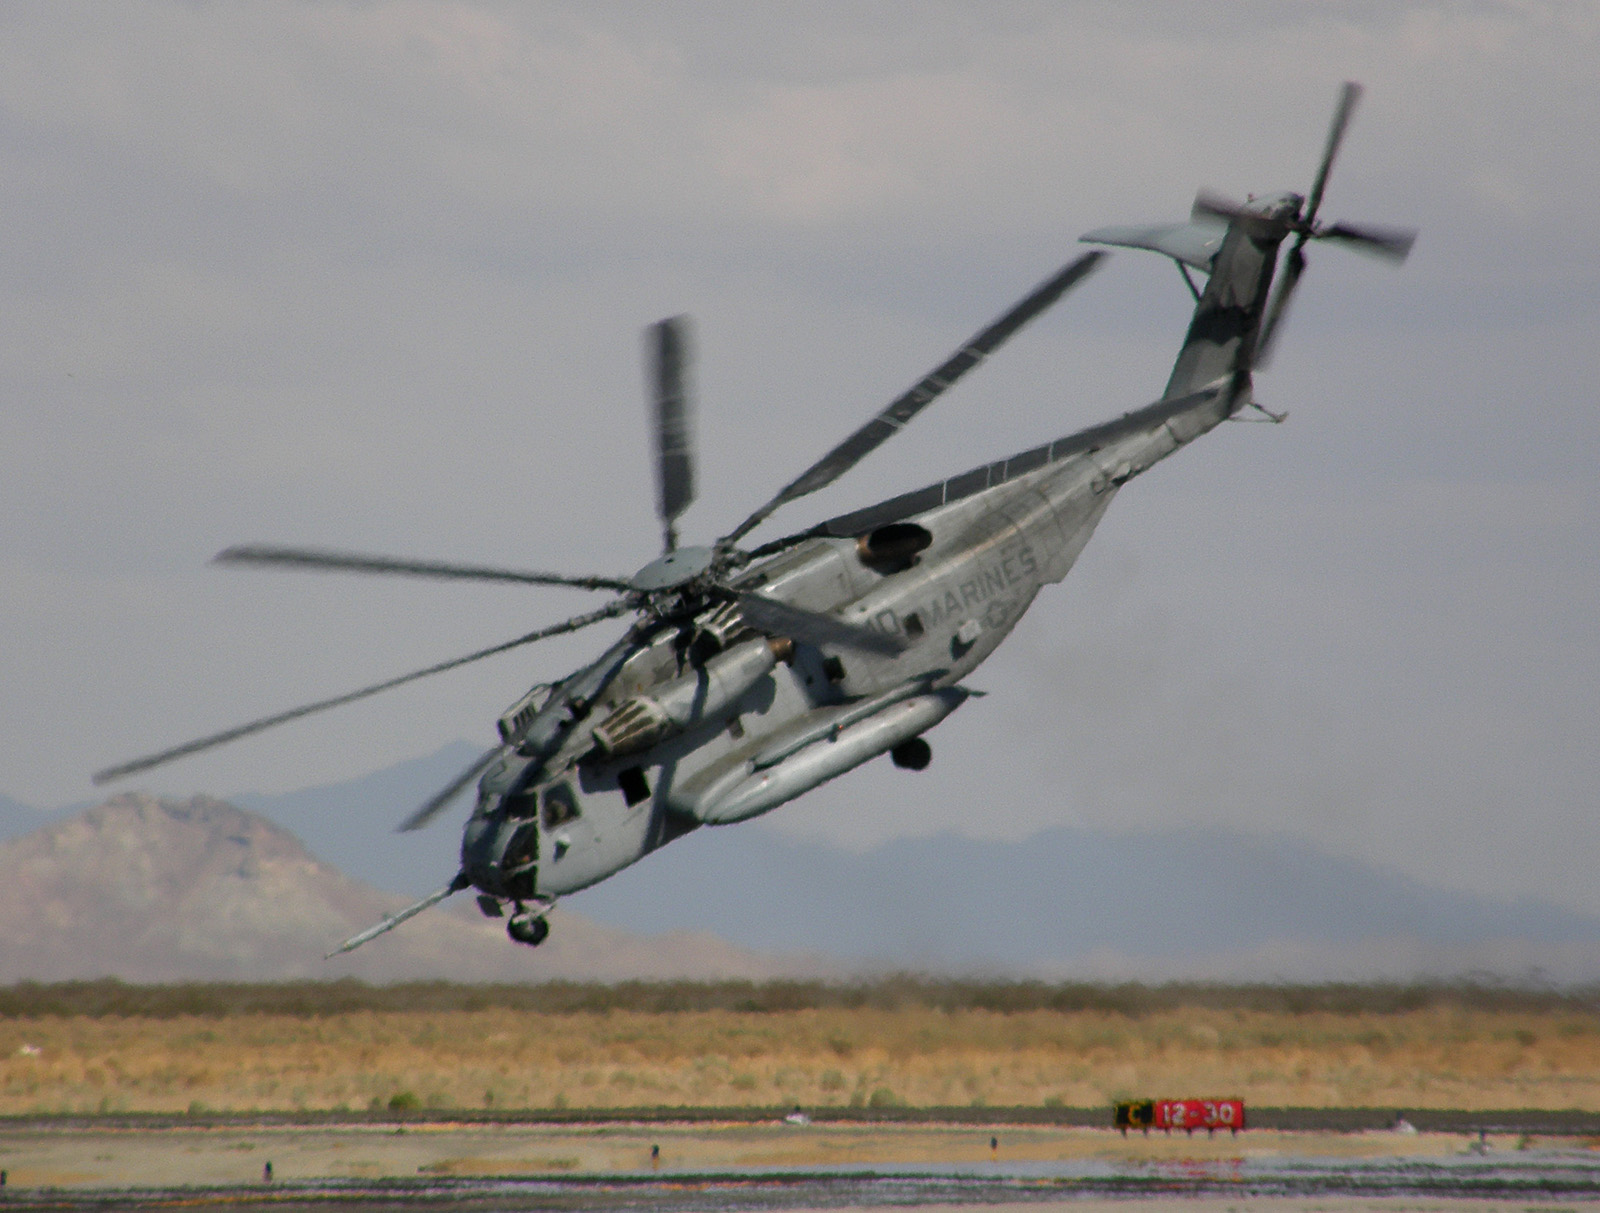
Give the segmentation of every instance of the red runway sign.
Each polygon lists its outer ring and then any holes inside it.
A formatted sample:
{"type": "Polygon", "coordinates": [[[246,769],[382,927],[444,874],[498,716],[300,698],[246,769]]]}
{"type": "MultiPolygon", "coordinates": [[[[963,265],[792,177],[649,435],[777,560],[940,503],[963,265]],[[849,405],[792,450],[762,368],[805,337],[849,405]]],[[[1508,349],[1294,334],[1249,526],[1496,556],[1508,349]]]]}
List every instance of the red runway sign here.
{"type": "Polygon", "coordinates": [[[1208,1130],[1225,1129],[1236,1131],[1246,1127],[1243,1100],[1163,1100],[1155,1102],[1153,1122],[1154,1127],[1166,1130],[1180,1129],[1190,1131],[1203,1128],[1208,1130]]]}

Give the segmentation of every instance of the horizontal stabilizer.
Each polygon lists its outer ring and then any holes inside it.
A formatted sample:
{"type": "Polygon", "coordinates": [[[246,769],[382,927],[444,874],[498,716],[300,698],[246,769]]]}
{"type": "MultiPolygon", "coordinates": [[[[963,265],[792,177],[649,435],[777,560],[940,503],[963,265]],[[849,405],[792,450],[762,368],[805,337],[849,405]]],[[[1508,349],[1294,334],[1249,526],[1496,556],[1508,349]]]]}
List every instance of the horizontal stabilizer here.
{"type": "Polygon", "coordinates": [[[1184,223],[1144,225],[1118,225],[1099,228],[1080,237],[1081,242],[1149,250],[1163,254],[1199,271],[1209,273],[1227,232],[1226,222],[1202,218],[1184,223]]]}

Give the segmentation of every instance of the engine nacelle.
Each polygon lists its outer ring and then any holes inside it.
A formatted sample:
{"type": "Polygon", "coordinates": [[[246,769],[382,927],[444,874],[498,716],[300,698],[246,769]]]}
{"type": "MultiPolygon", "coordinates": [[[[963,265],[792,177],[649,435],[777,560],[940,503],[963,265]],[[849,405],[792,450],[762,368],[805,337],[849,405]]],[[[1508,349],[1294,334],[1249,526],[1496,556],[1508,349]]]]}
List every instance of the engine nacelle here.
{"type": "Polygon", "coordinates": [[[773,669],[783,643],[762,638],[739,644],[645,695],[633,696],[623,702],[592,730],[597,750],[608,760],[648,750],[673,734],[726,715],[743,696],[773,669]]]}

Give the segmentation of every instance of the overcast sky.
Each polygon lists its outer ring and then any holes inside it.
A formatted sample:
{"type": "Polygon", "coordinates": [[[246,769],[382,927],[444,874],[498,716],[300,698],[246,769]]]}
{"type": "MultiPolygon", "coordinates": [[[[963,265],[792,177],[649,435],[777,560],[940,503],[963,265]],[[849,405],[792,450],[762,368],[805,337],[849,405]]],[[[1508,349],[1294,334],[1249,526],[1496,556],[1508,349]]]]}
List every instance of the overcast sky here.
{"type": "MultiPolygon", "coordinates": [[[[1541,896],[1599,912],[1600,688],[1600,250],[1600,9],[1589,3],[900,4],[44,3],[0,7],[0,790],[41,807],[88,799],[97,766],[507,638],[591,605],[582,593],[220,570],[206,560],[230,542],[272,541],[627,575],[657,550],[638,343],[643,325],[680,310],[696,317],[700,499],[682,522],[688,540],[713,538],[1067,258],[1081,232],[1108,223],[1181,219],[1202,184],[1236,195],[1308,187],[1340,80],[1368,85],[1323,214],[1423,229],[1405,269],[1319,246],[1260,398],[1293,414],[1286,426],[1228,425],[1124,490],[1071,578],[1043,594],[1006,647],[970,681],[986,691],[933,734],[934,766],[919,776],[878,764],[779,811],[783,827],[854,843],[944,829],[1009,839],[1060,822],[1101,827],[1219,826],[1286,833],[1454,888],[1541,896]]],[[[1190,310],[1181,281],[1160,257],[1125,252],[850,477],[768,525],[771,536],[1054,437],[1152,399],[1163,383],[1190,310]]],[[[486,745],[502,708],[610,638],[602,627],[248,741],[135,781],[156,792],[283,790],[355,775],[464,737],[486,745]]],[[[444,870],[456,838],[436,829],[444,870]]]]}

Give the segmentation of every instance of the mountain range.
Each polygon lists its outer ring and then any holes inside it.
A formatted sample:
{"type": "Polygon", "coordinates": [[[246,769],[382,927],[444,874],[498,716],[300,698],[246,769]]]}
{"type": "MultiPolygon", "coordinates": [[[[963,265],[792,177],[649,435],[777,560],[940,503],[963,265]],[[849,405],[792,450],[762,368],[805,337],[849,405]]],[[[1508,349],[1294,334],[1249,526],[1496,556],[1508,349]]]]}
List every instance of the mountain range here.
{"type": "Polygon", "coordinates": [[[313,857],[291,833],[258,815],[204,796],[175,802],[132,792],[0,843],[0,982],[69,980],[113,976],[139,982],[206,980],[255,981],[355,976],[370,981],[439,979],[461,981],[615,980],[652,977],[759,978],[818,971],[814,961],[760,957],[705,934],[657,931],[644,935],[597,924],[564,910],[557,910],[558,931],[537,952],[508,942],[500,922],[483,918],[468,898],[425,914],[350,954],[324,961],[323,954],[342,940],[403,907],[409,899],[372,888],[313,857]]]}
{"type": "MultiPolygon", "coordinates": [[[[889,841],[861,852],[786,834],[769,817],[737,826],[699,830],[607,881],[564,901],[547,949],[590,928],[616,931],[611,947],[672,931],[728,950],[698,969],[774,973],[898,969],[1058,978],[1308,980],[1478,976],[1570,982],[1600,980],[1600,917],[1534,899],[1508,901],[1432,886],[1376,865],[1329,855],[1289,838],[1189,829],[1141,833],[1059,827],[1016,842],[948,834],[889,841]]],[[[415,897],[444,883],[455,870],[454,841],[449,828],[397,836],[393,825],[476,756],[465,742],[353,781],[281,795],[239,795],[232,801],[298,836],[327,872],[415,897]]],[[[426,932],[418,923],[459,918],[494,944],[486,972],[503,976],[509,963],[501,934],[460,897],[457,904],[408,924],[394,935],[426,932]]],[[[55,818],[0,799],[0,832],[55,818]]],[[[375,911],[348,919],[351,932],[381,915],[375,911]]],[[[10,910],[0,913],[0,940],[4,937],[10,910]]],[[[481,971],[460,958],[454,969],[481,971]]]]}
{"type": "Polygon", "coordinates": [[[752,950],[806,946],[855,966],[1098,979],[1354,980],[1475,975],[1517,980],[1589,981],[1600,979],[1600,917],[1533,900],[1504,901],[1435,887],[1359,861],[1329,856],[1293,840],[1194,830],[1139,834],[1057,827],[1016,842],[979,840],[951,833],[887,842],[858,853],[791,836],[760,821],[744,828],[701,830],[571,901],[589,917],[624,927],[650,921],[659,929],[711,929],[752,950]]]}

